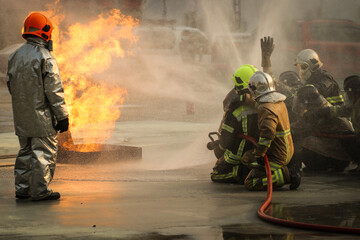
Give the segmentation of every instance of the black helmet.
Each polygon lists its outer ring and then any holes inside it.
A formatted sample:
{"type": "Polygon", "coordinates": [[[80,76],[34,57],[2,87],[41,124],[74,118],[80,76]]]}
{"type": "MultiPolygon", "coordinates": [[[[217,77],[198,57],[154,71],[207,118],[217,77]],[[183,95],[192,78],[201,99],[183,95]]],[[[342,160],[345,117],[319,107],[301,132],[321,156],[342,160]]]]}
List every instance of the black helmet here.
{"type": "Polygon", "coordinates": [[[346,78],[345,77],[344,84],[344,90],[347,92],[353,92],[359,94],[360,94],[360,76],[356,75],[353,75],[346,78]]]}
{"type": "Polygon", "coordinates": [[[297,97],[298,102],[304,104],[307,108],[318,107],[322,106],[323,104],[324,99],[319,93],[317,89],[312,85],[306,85],[298,89],[296,97],[297,97]]]}
{"type": "Polygon", "coordinates": [[[286,71],[282,73],[281,73],[279,77],[279,81],[286,85],[290,87],[299,87],[301,85],[301,81],[299,76],[296,72],[292,71],[286,71]]]}

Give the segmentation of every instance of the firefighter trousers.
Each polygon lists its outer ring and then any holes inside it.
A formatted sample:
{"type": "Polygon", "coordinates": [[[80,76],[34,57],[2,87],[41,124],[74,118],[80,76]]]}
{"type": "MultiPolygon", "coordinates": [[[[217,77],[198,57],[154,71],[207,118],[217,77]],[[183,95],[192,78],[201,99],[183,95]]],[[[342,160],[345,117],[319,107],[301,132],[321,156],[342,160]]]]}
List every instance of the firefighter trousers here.
{"type": "MultiPolygon", "coordinates": [[[[267,190],[267,180],[265,168],[263,166],[259,166],[255,168],[252,168],[250,172],[244,182],[245,188],[251,191],[263,191],[267,190]]],[[[290,175],[287,166],[279,166],[275,167],[271,166],[272,179],[273,187],[276,188],[282,187],[284,185],[290,183],[290,175]]],[[[277,165],[277,164],[270,162],[270,166],[273,165],[277,165]]]]}
{"type": "Polygon", "coordinates": [[[39,200],[48,196],[53,192],[49,187],[50,182],[52,181],[55,169],[58,144],[57,134],[52,136],[44,137],[26,137],[18,136],[20,147],[15,163],[14,171],[15,179],[15,187],[16,195],[25,197],[30,196],[34,200],[39,200]]]}
{"type": "Polygon", "coordinates": [[[249,168],[241,163],[235,165],[227,163],[224,159],[224,157],[220,157],[217,161],[212,173],[211,174],[211,179],[213,182],[222,183],[244,184],[244,181],[249,172],[249,168]]]}

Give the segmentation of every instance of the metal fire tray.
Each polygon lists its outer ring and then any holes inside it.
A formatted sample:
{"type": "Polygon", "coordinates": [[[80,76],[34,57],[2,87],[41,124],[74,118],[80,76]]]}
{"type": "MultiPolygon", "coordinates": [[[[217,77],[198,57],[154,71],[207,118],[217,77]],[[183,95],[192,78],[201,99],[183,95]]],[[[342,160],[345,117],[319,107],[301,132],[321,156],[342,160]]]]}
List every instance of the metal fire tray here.
{"type": "MultiPolygon", "coordinates": [[[[73,150],[69,150],[65,149],[60,146],[59,147],[58,155],[57,160],[58,163],[73,164],[103,163],[114,162],[133,160],[141,160],[142,156],[142,148],[138,147],[118,145],[111,145],[106,144],[102,145],[98,145],[98,151],[84,152],[73,150]]],[[[80,144],[75,146],[75,150],[80,145],[86,145],[84,144],[80,144]]]]}

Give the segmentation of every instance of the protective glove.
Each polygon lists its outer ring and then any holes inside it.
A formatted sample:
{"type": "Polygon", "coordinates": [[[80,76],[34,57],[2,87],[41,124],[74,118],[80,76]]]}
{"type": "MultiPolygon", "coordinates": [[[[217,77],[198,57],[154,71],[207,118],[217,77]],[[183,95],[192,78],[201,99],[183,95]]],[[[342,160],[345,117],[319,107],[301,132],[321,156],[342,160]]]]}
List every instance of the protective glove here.
{"type": "Polygon", "coordinates": [[[69,119],[67,118],[59,121],[58,121],[57,125],[55,127],[56,130],[59,131],[60,131],[60,133],[67,131],[69,126],[69,119]]]}
{"type": "Polygon", "coordinates": [[[256,162],[261,166],[265,166],[265,161],[263,156],[255,156],[256,162]]]}
{"type": "Polygon", "coordinates": [[[260,40],[261,42],[262,61],[262,67],[271,67],[271,64],[270,57],[274,49],[274,40],[272,37],[268,36],[269,37],[265,37],[260,40]]]}
{"type": "Polygon", "coordinates": [[[232,170],[234,166],[235,165],[230,164],[225,161],[223,157],[221,158],[219,158],[216,163],[213,169],[215,171],[218,173],[228,173],[228,172],[232,171],[232,170]]]}

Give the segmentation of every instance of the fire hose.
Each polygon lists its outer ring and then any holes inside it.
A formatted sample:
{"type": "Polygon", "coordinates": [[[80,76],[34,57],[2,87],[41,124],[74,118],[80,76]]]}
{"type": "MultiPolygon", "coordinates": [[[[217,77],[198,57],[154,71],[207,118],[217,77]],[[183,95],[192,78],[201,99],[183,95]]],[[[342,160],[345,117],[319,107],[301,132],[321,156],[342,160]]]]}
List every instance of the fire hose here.
{"type": "MultiPolygon", "coordinates": [[[[265,212],[271,203],[272,197],[273,188],[272,183],[272,176],[269,161],[265,154],[264,160],[266,172],[267,180],[267,195],[266,199],[263,203],[259,208],[257,212],[258,216],[263,220],[272,223],[285,226],[306,229],[322,231],[342,233],[360,234],[360,228],[343,227],[317,224],[313,224],[288,220],[284,219],[277,218],[266,214],[265,212]]],[[[256,140],[248,135],[238,134],[237,136],[250,142],[255,145],[257,144],[256,140]]]]}
{"type": "MultiPolygon", "coordinates": [[[[360,234],[360,228],[356,228],[335,226],[317,224],[313,224],[288,220],[274,217],[266,214],[265,211],[270,206],[272,198],[273,187],[272,182],[272,176],[269,161],[265,154],[264,159],[267,181],[267,195],[266,199],[259,208],[257,212],[258,217],[265,221],[279,225],[297,228],[314,230],[321,231],[341,233],[360,234]]],[[[257,144],[256,140],[250,136],[241,134],[238,134],[237,137],[244,139],[250,142],[255,145],[257,144]]],[[[217,132],[209,132],[209,138],[211,139],[211,143],[208,144],[208,149],[211,150],[215,147],[215,142],[212,135],[217,135],[217,132]]],[[[350,138],[354,138],[354,135],[321,135],[324,137],[350,138]]]]}

